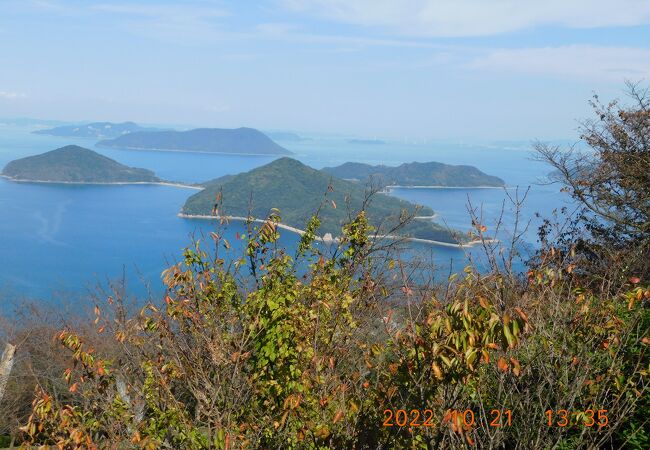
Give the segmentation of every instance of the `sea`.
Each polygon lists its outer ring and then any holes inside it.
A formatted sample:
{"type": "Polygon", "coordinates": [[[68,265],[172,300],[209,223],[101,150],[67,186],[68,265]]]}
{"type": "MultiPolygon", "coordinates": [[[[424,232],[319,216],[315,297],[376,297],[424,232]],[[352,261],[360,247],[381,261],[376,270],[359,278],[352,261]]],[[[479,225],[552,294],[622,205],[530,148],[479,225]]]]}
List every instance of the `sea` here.
{"type": "MultiPolygon", "coordinates": [[[[183,249],[200,239],[210,248],[210,233],[219,227],[215,222],[178,218],[177,214],[187,198],[197,191],[179,187],[155,185],[75,185],[16,183],[0,177],[0,310],[25,301],[50,305],[80,301],[108,291],[111,285],[125,283],[127,295],[140,299],[155,298],[164,292],[161,276],[162,271],[182,258],[183,249]]],[[[277,142],[294,153],[295,158],[314,168],[337,165],[348,161],[392,165],[416,161],[472,165],[489,174],[498,176],[506,181],[507,189],[453,188],[393,188],[390,195],[433,208],[438,221],[454,229],[467,231],[471,228],[470,207],[478,214],[489,232],[506,243],[515,231],[515,208],[511,199],[526,197],[518,217],[522,243],[515,267],[521,271],[537,246],[537,230],[542,219],[570,203],[558,186],[542,182],[551,169],[534,159],[530,141],[479,142],[390,140],[383,143],[369,143],[344,136],[301,133],[306,139],[277,142]]],[[[33,134],[34,127],[2,124],[0,128],[0,168],[13,159],[41,153],[71,144],[90,148],[123,164],[152,170],[161,178],[183,183],[201,182],[227,174],[244,172],[272,161],[276,157],[238,155],[125,150],[96,147],[96,140],[57,137],[33,134]]],[[[412,242],[404,251],[407,258],[420,257],[430,262],[441,278],[462,271],[472,257],[480,257],[481,249],[460,249],[412,242]]],[[[240,250],[236,236],[245,233],[244,224],[232,221],[222,233],[232,244],[234,253],[240,250]]],[[[299,240],[297,235],[283,230],[280,242],[291,251],[299,240]]]]}

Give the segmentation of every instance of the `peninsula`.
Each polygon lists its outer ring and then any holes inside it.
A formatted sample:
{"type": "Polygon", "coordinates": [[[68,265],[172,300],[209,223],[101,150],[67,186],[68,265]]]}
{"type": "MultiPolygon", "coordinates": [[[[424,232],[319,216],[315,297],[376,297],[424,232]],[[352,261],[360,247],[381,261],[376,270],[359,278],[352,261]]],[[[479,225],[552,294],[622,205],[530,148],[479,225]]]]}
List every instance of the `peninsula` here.
{"type": "Polygon", "coordinates": [[[101,146],[137,150],[180,151],[191,152],[261,155],[288,155],[292,153],[280,146],[260,131],[250,128],[225,129],[209,128],[201,128],[185,131],[145,131],[129,133],[114,139],[100,141],[97,145],[101,146]]]}
{"type": "Polygon", "coordinates": [[[503,187],[506,183],[500,178],[486,174],[475,167],[467,165],[450,165],[437,162],[427,162],[423,163],[415,162],[402,164],[398,166],[372,165],[352,162],[348,162],[339,166],[323,168],[322,171],[343,179],[365,183],[370,181],[381,186],[426,187],[503,187]]]}
{"type": "Polygon", "coordinates": [[[104,139],[115,138],[130,133],[138,131],[152,131],[158,129],[152,128],[148,128],[142,127],[132,122],[117,123],[105,122],[96,122],[82,125],[73,125],[61,126],[49,129],[33,131],[34,134],[48,135],[64,137],[89,138],[104,139]]]}
{"type": "MultiPolygon", "coordinates": [[[[333,177],[326,173],[307,166],[296,160],[284,157],[245,173],[223,177],[203,184],[205,189],[188,198],[179,215],[188,218],[206,218],[219,217],[266,219],[272,207],[279,209],[283,224],[297,231],[304,229],[309,219],[320,209],[321,226],[318,232],[321,236],[328,233],[335,237],[341,235],[341,226],[361,208],[366,197],[366,189],[362,185],[333,177]],[[215,200],[221,192],[221,208],[215,213],[215,200]]],[[[430,208],[417,206],[409,202],[382,194],[376,194],[366,209],[371,224],[379,230],[379,235],[387,235],[414,238],[450,244],[455,244],[464,239],[459,234],[432,221],[433,212],[430,208]],[[391,231],[404,212],[420,217],[397,231],[391,231]]]]}
{"type": "Polygon", "coordinates": [[[38,155],[23,158],[9,162],[2,171],[2,176],[14,181],[61,183],[117,184],[130,183],[165,183],[150,170],[128,167],[88,149],[74,145],[70,145],[38,155]]]}

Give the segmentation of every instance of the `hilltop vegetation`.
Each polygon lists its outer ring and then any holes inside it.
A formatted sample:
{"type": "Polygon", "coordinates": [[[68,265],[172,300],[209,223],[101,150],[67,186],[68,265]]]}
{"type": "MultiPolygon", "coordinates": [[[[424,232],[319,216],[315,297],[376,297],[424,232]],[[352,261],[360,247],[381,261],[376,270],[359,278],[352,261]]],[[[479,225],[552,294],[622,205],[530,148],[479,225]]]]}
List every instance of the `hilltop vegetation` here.
{"type": "Polygon", "coordinates": [[[117,123],[105,122],[97,122],[88,124],[59,126],[54,128],[34,131],[33,133],[38,134],[66,137],[89,138],[105,139],[118,137],[128,133],[139,131],[148,131],[157,130],[154,128],[148,128],[142,127],[132,122],[117,123]]]}
{"type": "Polygon", "coordinates": [[[147,182],[157,182],[161,181],[152,171],[144,169],[128,167],[86,148],[73,145],[69,145],[49,152],[12,161],[6,165],[2,172],[2,175],[16,181],[36,181],[59,182],[90,183],[147,182]]]}
{"type": "Polygon", "coordinates": [[[488,175],[472,166],[463,165],[457,166],[434,162],[421,163],[417,162],[402,164],[396,167],[381,165],[376,166],[360,163],[348,162],[340,166],[323,168],[323,170],[339,178],[354,180],[365,182],[370,180],[384,186],[434,186],[467,187],[483,186],[498,187],[506,185],[503,180],[495,176],[488,175]]]}
{"type": "MultiPolygon", "coordinates": [[[[0,431],[14,437],[25,448],[52,446],[60,448],[271,449],[631,449],[650,449],[650,282],[647,263],[650,148],[650,105],[641,91],[632,106],[596,104],[597,119],[579,130],[593,151],[587,161],[573,150],[540,145],[540,155],[559,170],[562,187],[588,211],[540,227],[540,246],[524,274],[510,271],[517,246],[516,232],[511,243],[489,243],[484,240],[485,225],[472,216],[475,232],[484,243],[486,266],[480,271],[473,265],[441,282],[421,279],[422,261],[401,258],[400,246],[386,246],[368,238],[373,233],[365,210],[354,213],[342,228],[342,239],[333,251],[313,243],[319,228],[319,214],[311,218],[293,256],[279,242],[279,216],[271,212],[262,225],[251,224],[241,240],[242,253],[224,239],[218,226],[205,243],[194,242],[162,275],[166,288],[165,296],[131,312],[121,284],[96,304],[91,318],[56,315],[57,321],[34,320],[33,307],[24,316],[10,317],[0,339],[16,343],[18,358],[0,406],[0,431]]],[[[320,172],[302,169],[294,160],[280,160],[274,173],[281,174],[286,167],[317,179],[320,172]]],[[[269,183],[260,173],[246,180],[269,183]]]]}
{"type": "Polygon", "coordinates": [[[288,155],[292,153],[280,146],[260,131],[250,128],[227,129],[207,128],[184,131],[146,131],[130,133],[114,139],[100,141],[97,145],[127,149],[180,151],[199,152],[245,154],[288,155]]]}
{"type": "MultiPolygon", "coordinates": [[[[283,223],[303,230],[312,216],[320,209],[320,232],[338,236],[341,232],[341,227],[357,212],[362,209],[367,196],[366,188],[360,184],[341,180],[289,158],[282,158],[243,174],[224,177],[204,184],[205,189],[189,198],[181,211],[189,215],[213,215],[217,197],[222,198],[219,213],[223,215],[246,217],[266,218],[272,208],[279,209],[283,223]]],[[[366,207],[371,226],[380,227],[385,234],[397,226],[404,211],[406,215],[431,216],[433,211],[390,196],[377,194],[366,207]]],[[[426,219],[416,220],[399,230],[400,235],[452,243],[458,242],[458,236],[449,230],[426,219]]]]}

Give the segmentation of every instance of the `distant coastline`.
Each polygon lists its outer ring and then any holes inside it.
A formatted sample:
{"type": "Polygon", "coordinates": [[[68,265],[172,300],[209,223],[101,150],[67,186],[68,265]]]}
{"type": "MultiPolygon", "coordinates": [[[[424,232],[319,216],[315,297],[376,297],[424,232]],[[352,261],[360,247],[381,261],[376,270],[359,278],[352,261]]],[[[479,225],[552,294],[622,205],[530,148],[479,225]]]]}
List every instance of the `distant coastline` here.
{"type": "Polygon", "coordinates": [[[53,184],[87,185],[158,185],[190,189],[199,190],[203,190],[204,188],[200,186],[191,185],[179,183],[166,182],[162,181],[158,182],[139,182],[135,181],[131,182],[88,182],[66,181],[39,180],[23,179],[17,179],[7,175],[0,174],[1,177],[13,182],[24,183],[53,184]]]}
{"type": "MultiPolygon", "coordinates": [[[[424,243],[431,245],[448,247],[460,249],[467,247],[471,247],[479,244],[483,241],[477,240],[462,244],[457,244],[439,241],[401,236],[385,235],[378,237],[382,239],[401,240],[412,242],[424,243]]],[[[222,219],[240,221],[246,221],[250,220],[257,223],[264,223],[265,220],[255,218],[251,219],[239,216],[224,216],[202,215],[195,215],[179,212],[176,216],[186,219],[213,220],[218,220],[222,219]]],[[[340,241],[338,237],[333,237],[328,233],[321,237],[317,235],[316,240],[322,242],[332,243],[340,241]]],[[[283,224],[277,224],[277,227],[302,235],[306,234],[304,230],[283,224]]],[[[489,239],[484,242],[490,243],[499,242],[496,239],[489,239]]]]}

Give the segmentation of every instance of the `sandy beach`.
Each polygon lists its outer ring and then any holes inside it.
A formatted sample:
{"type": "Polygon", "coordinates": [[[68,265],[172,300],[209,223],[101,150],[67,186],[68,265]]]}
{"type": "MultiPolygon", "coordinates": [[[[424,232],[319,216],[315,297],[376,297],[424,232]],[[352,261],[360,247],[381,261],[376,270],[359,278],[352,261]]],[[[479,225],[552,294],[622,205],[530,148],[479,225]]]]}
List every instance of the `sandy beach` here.
{"type": "Polygon", "coordinates": [[[175,183],[162,181],[158,182],[83,182],[63,181],[41,180],[30,180],[18,179],[5,175],[0,175],[1,177],[13,182],[24,183],[54,184],[86,185],[156,185],[167,186],[197,190],[203,190],[204,188],[200,186],[190,185],[179,183],[175,183]]]}
{"type": "MultiPolygon", "coordinates": [[[[447,243],[447,242],[400,236],[385,235],[377,237],[380,239],[405,240],[403,241],[423,243],[431,245],[448,247],[461,249],[467,247],[478,245],[483,241],[479,240],[461,244],[447,243]]],[[[222,219],[227,220],[246,221],[250,219],[239,216],[223,216],[201,215],[191,215],[180,212],[177,216],[181,218],[189,219],[212,220],[217,220],[222,219]]],[[[302,236],[305,232],[304,230],[282,224],[277,224],[278,227],[298,234],[302,236]]],[[[332,237],[328,232],[325,236],[316,238],[317,241],[326,242],[339,242],[339,237],[332,237]]],[[[252,219],[253,222],[264,224],[265,220],[259,219],[252,219]]],[[[495,239],[489,239],[484,242],[489,243],[499,242],[495,239]]]]}

